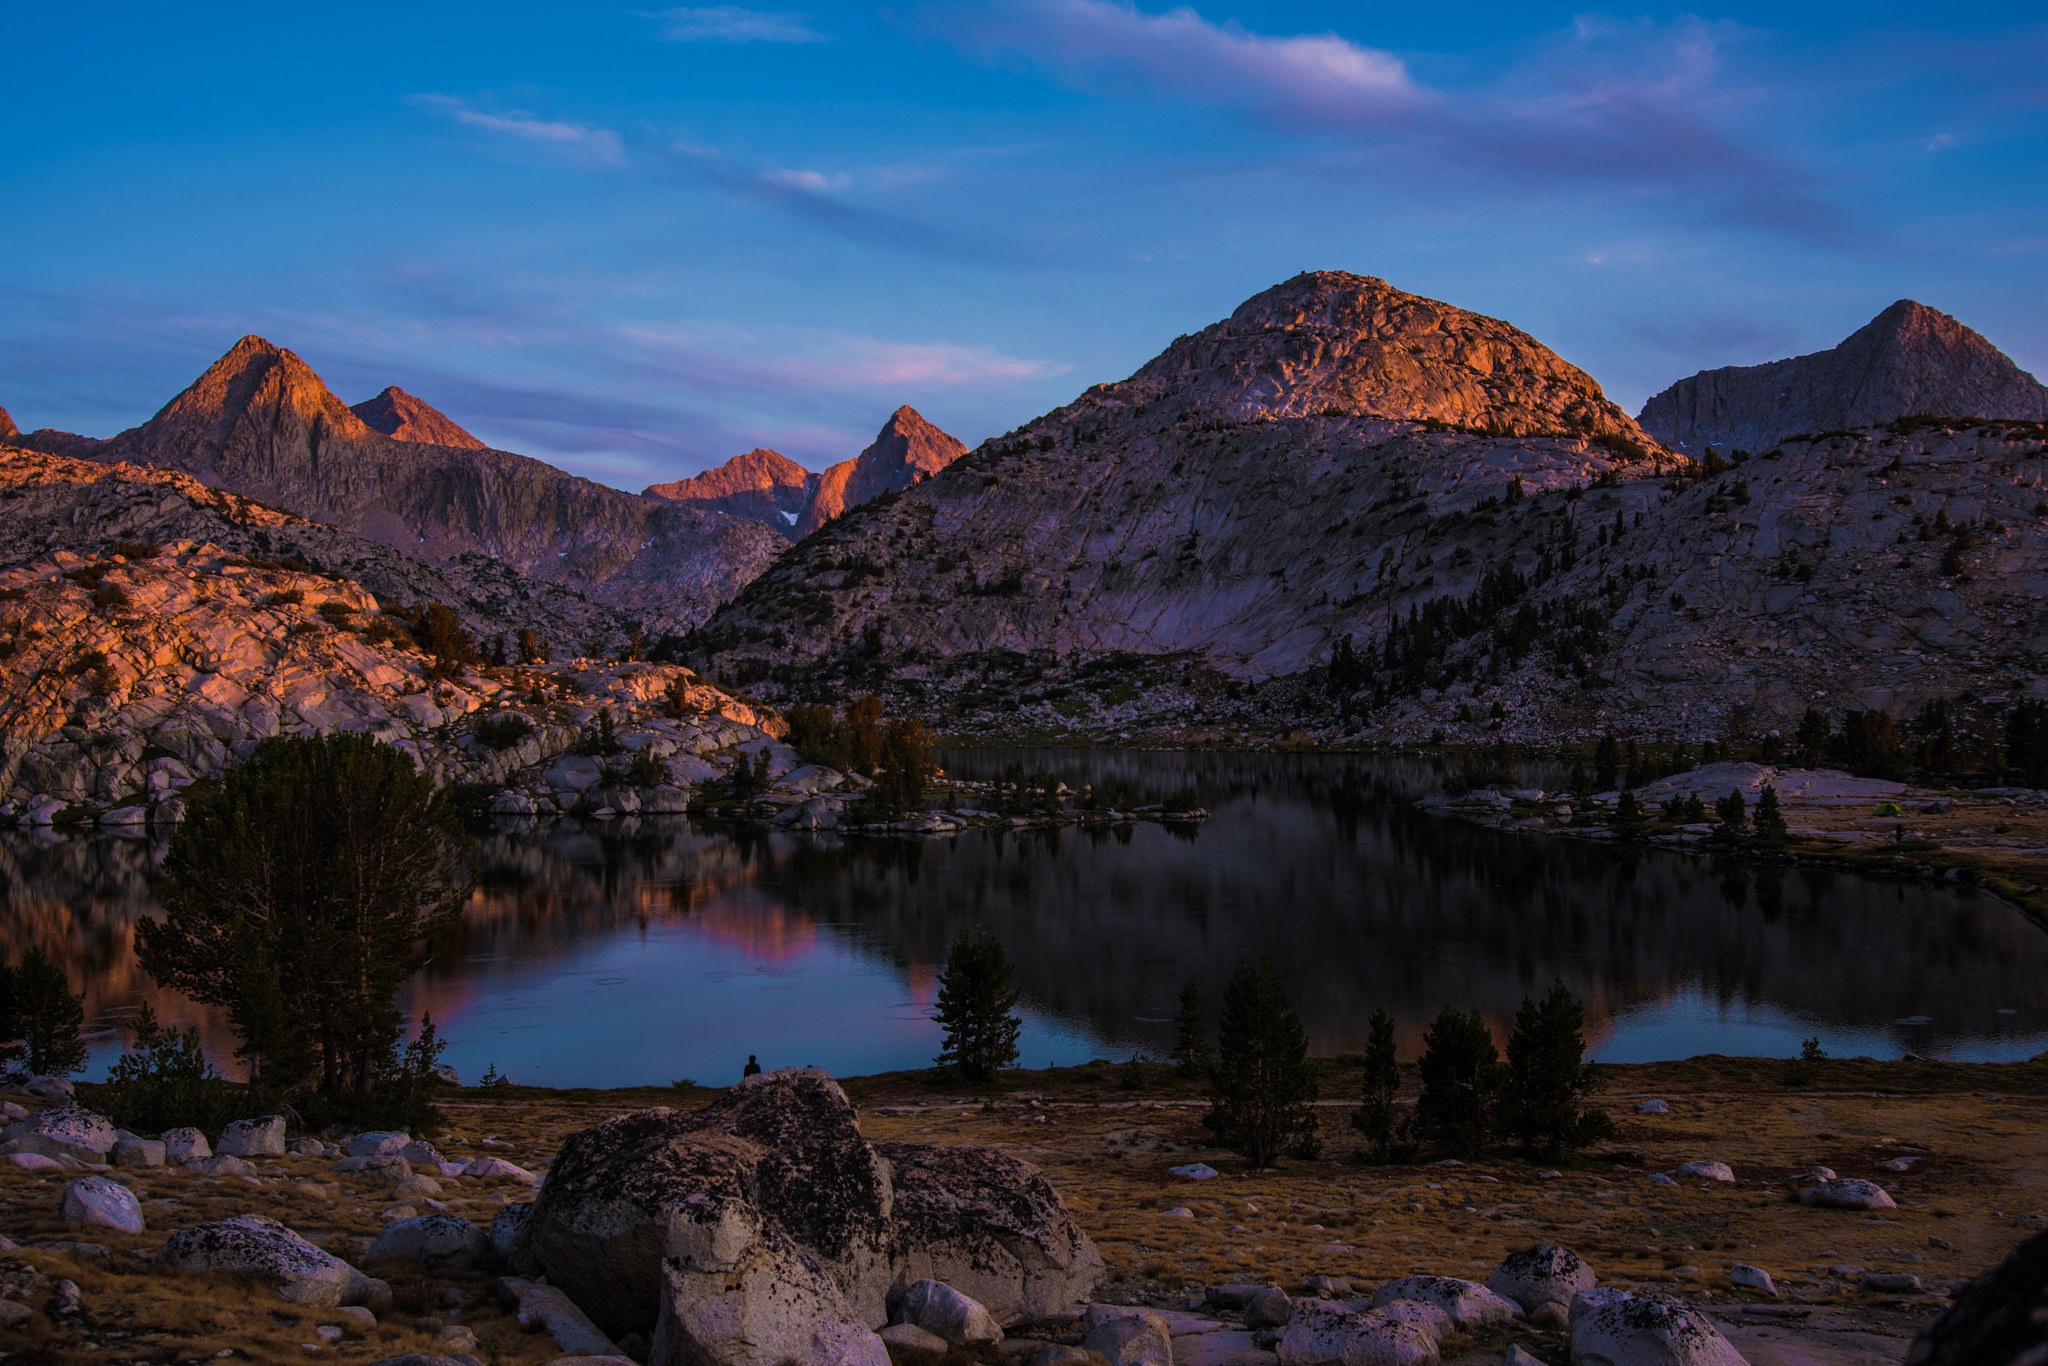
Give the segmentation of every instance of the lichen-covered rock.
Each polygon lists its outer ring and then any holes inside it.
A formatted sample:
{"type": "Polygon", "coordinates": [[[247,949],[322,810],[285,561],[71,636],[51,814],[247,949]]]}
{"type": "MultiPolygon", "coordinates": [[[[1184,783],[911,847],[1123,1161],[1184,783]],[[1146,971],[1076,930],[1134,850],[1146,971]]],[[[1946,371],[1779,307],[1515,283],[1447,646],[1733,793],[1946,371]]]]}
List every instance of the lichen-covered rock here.
{"type": "Polygon", "coordinates": [[[1380,1308],[1359,1314],[1331,1301],[1308,1299],[1296,1303],[1293,1317],[1277,1345],[1278,1366],[1416,1366],[1439,1359],[1438,1333],[1410,1316],[1398,1316],[1380,1308]]]}
{"type": "Polygon", "coordinates": [[[983,1304],[997,1323],[1081,1299],[1101,1268],[1100,1258],[1035,1168],[974,1149],[868,1144],[852,1107],[831,1077],[817,1069],[788,1069],[749,1078],[704,1111],[649,1110],[608,1120],[567,1140],[521,1229],[505,1231],[515,1248],[614,1336],[648,1332],[694,1362],[732,1366],[776,1366],[764,1353],[803,1356],[817,1322],[841,1321],[872,1329],[888,1321],[889,1297],[919,1280],[937,1280],[983,1304]]]}
{"type": "Polygon", "coordinates": [[[999,1323],[1010,1324],[1044,1316],[1086,1299],[1106,1269],[1099,1254],[1038,1168],[1006,1154],[969,1145],[878,1144],[877,1150],[889,1163],[894,1191],[891,1256],[895,1281],[927,1278],[944,1282],[983,1303],[999,1323]]]}
{"type": "Polygon", "coordinates": [[[246,1215],[189,1227],[174,1233],[152,1259],[155,1268],[227,1274],[274,1284],[285,1301],[309,1307],[335,1307],[369,1279],[341,1259],[317,1247],[274,1220],[262,1216],[246,1215]]]}
{"type": "Polygon", "coordinates": [[[1679,1301],[1663,1296],[1598,1291],[1578,1297],[1571,1314],[1570,1347],[1573,1366],[1747,1366],[1746,1362],[1703,1314],[1679,1301]]]}
{"type": "Polygon", "coordinates": [[[944,1283],[921,1279],[909,1287],[897,1305],[893,1317],[896,1322],[915,1325],[953,1345],[1001,1341],[1005,1334],[984,1305],[944,1283]]]}
{"type": "Polygon", "coordinates": [[[483,1266],[491,1257],[491,1242],[485,1232],[467,1220],[453,1215],[437,1213],[396,1221],[386,1226],[364,1254],[365,1263],[373,1263],[385,1257],[395,1257],[417,1262],[424,1266],[471,1269],[483,1266]]]}
{"type": "Polygon", "coordinates": [[[1454,1326],[1461,1330],[1505,1324],[1522,1315],[1521,1307],[1480,1284],[1442,1276],[1416,1275],[1385,1283],[1372,1296],[1372,1307],[1377,1308],[1397,1300],[1412,1300],[1436,1305],[1444,1311],[1454,1326]]]}
{"type": "Polygon", "coordinates": [[[37,1141],[36,1150],[55,1157],[60,1152],[88,1161],[101,1161],[118,1140],[114,1124],[109,1117],[69,1104],[40,1111],[0,1129],[0,1141],[28,1139],[37,1141]]]}
{"type": "Polygon", "coordinates": [[[1310,1298],[1296,1302],[1290,1320],[1276,1347],[1280,1366],[1334,1366],[1343,1361],[1344,1344],[1358,1327],[1358,1315],[1344,1306],[1329,1300],[1310,1298]]]}
{"type": "Polygon", "coordinates": [[[77,1226],[101,1226],[129,1233],[141,1233],[144,1229],[144,1219],[138,1198],[128,1187],[107,1177],[92,1176],[72,1180],[65,1185],[61,1201],[60,1216],[65,1224],[77,1226]]]}
{"type": "Polygon", "coordinates": [[[283,1156],[285,1152],[286,1121],[282,1116],[272,1115],[231,1122],[223,1131],[215,1150],[219,1155],[236,1157],[283,1156]]]}
{"type": "Polygon", "coordinates": [[[177,1128],[164,1131],[162,1138],[165,1148],[165,1162],[179,1164],[212,1156],[212,1150],[204,1134],[196,1128],[177,1128]]]}
{"type": "Polygon", "coordinates": [[[1510,1254],[1487,1278],[1486,1288],[1519,1305],[1525,1313],[1533,1314],[1546,1305],[1555,1305],[1568,1309],[1575,1295],[1594,1286],[1598,1280],[1592,1268],[1572,1250],[1553,1244],[1544,1244],[1510,1254]]]}
{"type": "Polygon", "coordinates": [[[1896,1203],[1884,1188],[1870,1181],[1851,1178],[1839,1178],[1820,1182],[1801,1192],[1799,1199],[1802,1205],[1862,1211],[1896,1208],[1896,1203]]]}

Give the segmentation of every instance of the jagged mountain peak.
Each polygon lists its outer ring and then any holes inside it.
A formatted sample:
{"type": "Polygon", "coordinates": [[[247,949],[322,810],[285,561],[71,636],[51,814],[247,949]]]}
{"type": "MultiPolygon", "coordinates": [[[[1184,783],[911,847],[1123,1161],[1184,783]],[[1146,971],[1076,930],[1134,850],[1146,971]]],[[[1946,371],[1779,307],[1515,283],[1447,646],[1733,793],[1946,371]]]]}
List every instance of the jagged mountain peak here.
{"type": "Polygon", "coordinates": [[[775,450],[757,448],[733,457],[720,466],[691,477],[648,486],[642,496],[755,519],[788,536],[820,477],[775,450]]]}
{"type": "Polygon", "coordinates": [[[1697,452],[1710,445],[1761,451],[1796,433],[1878,426],[1911,414],[2048,421],[2048,390],[1980,334],[1952,316],[1911,299],[1899,299],[1832,349],[1753,366],[1731,366],[1698,372],[1649,399],[1641,412],[1641,423],[1673,448],[1697,452]]]}
{"type": "Polygon", "coordinates": [[[1442,423],[1519,434],[1576,434],[1648,441],[1633,419],[1606,398],[1597,382],[1525,332],[1501,320],[1397,289],[1381,278],[1336,271],[1304,272],[1245,301],[1225,320],[1178,340],[1123,384],[1105,387],[1141,402],[1176,401],[1235,420],[1328,413],[1442,423]]]}
{"type": "Polygon", "coordinates": [[[830,466],[820,477],[796,525],[796,536],[806,536],[848,509],[884,493],[899,491],[930,477],[966,453],[967,447],[906,404],[893,411],[874,439],[856,458],[830,466]]]}
{"type": "Polygon", "coordinates": [[[319,375],[296,354],[253,334],[244,336],[145,424],[116,436],[108,445],[103,458],[135,460],[186,469],[204,478],[211,474],[223,450],[240,443],[253,429],[262,429],[267,437],[284,431],[320,429],[328,438],[381,439],[329,389],[319,375]]]}
{"type": "Polygon", "coordinates": [[[433,407],[397,386],[387,387],[371,399],[351,406],[351,410],[371,429],[398,440],[463,449],[487,449],[486,444],[433,407]]]}
{"type": "Polygon", "coordinates": [[[11,417],[4,408],[0,408],[0,439],[11,438],[19,434],[20,430],[11,417]]]}

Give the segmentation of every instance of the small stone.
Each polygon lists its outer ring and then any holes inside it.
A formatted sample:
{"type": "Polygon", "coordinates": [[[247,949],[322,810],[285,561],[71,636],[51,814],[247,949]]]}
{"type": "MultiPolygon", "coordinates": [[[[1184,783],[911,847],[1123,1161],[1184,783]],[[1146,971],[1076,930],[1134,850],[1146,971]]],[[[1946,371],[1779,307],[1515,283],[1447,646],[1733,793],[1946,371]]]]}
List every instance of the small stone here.
{"type": "Polygon", "coordinates": [[[166,1163],[166,1145],[161,1141],[136,1138],[118,1140],[110,1152],[110,1163],[117,1167],[159,1167],[166,1163]]]}
{"type": "Polygon", "coordinates": [[[1248,1329],[1284,1328],[1293,1315],[1293,1302],[1284,1290],[1278,1287],[1268,1287],[1261,1290],[1250,1302],[1245,1311],[1245,1324],[1248,1329]]]}
{"type": "Polygon", "coordinates": [[[907,1362],[936,1361],[950,1351],[950,1344],[943,1338],[912,1323],[897,1323],[882,1329],[879,1334],[892,1359],[907,1362]]]}
{"type": "Polygon", "coordinates": [[[107,1177],[93,1176],[73,1180],[64,1187],[60,1216],[67,1225],[104,1227],[127,1233],[142,1233],[145,1226],[139,1200],[129,1188],[107,1177]]]}
{"type": "Polygon", "coordinates": [[[1328,1298],[1350,1294],[1352,1289],[1348,1278],[1319,1274],[1306,1277],[1303,1283],[1304,1289],[1314,1296],[1328,1298]]]}
{"type": "Polygon", "coordinates": [[[1194,1212],[1186,1207],[1176,1207],[1163,1212],[1165,1217],[1194,1218],[1194,1212]]]}
{"type": "Polygon", "coordinates": [[[1689,1161],[1676,1169],[1676,1175],[1680,1177],[1696,1177],[1718,1182],[1734,1182],[1736,1178],[1734,1172],[1727,1164],[1717,1161],[1689,1161]]]}
{"type": "Polygon", "coordinates": [[[165,1131],[162,1135],[166,1162],[181,1165],[190,1161],[201,1160],[212,1156],[212,1150],[202,1132],[194,1128],[178,1128],[165,1131]]]}
{"type": "Polygon", "coordinates": [[[1674,1186],[1678,1184],[1673,1178],[1663,1173],[1650,1173],[1648,1179],[1651,1183],[1667,1186],[1674,1186]]]}
{"type": "Polygon", "coordinates": [[[938,1281],[926,1279],[914,1282],[905,1293],[895,1313],[897,1322],[915,1324],[952,1345],[961,1345],[972,1342],[1000,1342],[1004,1333],[987,1309],[978,1301],[938,1281]]]}
{"type": "Polygon", "coordinates": [[[344,1327],[353,1333],[360,1335],[374,1331],[378,1325],[377,1317],[370,1309],[360,1306],[345,1306],[332,1311],[344,1327]]]}
{"type": "Polygon", "coordinates": [[[1665,1115],[1671,1113],[1669,1103],[1661,1099],[1652,1099],[1641,1102],[1636,1108],[1636,1113],[1643,1115],[1665,1115]]]}
{"type": "Polygon", "coordinates": [[[1761,1268],[1745,1263],[1737,1263],[1730,1268],[1729,1279],[1732,1286],[1759,1292],[1776,1298],[1779,1293],[1769,1273],[1761,1268]]]}
{"type": "Polygon", "coordinates": [[[1171,1175],[1194,1181],[1205,1181],[1218,1178],[1221,1174],[1213,1168],[1203,1163],[1193,1163],[1168,1169],[1171,1175]]]}
{"type": "Polygon", "coordinates": [[[436,1331],[433,1341],[436,1346],[451,1352],[475,1353],[478,1346],[478,1338],[472,1329],[463,1325],[447,1325],[436,1331]]]}
{"type": "Polygon", "coordinates": [[[232,1122],[226,1126],[216,1147],[216,1153],[232,1157],[281,1156],[285,1154],[286,1121],[283,1116],[271,1115],[232,1122]]]}
{"type": "Polygon", "coordinates": [[[1916,1275],[1897,1273],[1870,1273],[1863,1276],[1859,1283],[1859,1289],[1866,1292],[1905,1294],[1922,1292],[1924,1288],[1921,1278],[1916,1275]]]}
{"type": "Polygon", "coordinates": [[[1896,1209],[1896,1203],[1884,1189],[1872,1182],[1853,1178],[1826,1180],[1801,1192],[1800,1203],[1804,1205],[1851,1210],[1896,1209]]]}

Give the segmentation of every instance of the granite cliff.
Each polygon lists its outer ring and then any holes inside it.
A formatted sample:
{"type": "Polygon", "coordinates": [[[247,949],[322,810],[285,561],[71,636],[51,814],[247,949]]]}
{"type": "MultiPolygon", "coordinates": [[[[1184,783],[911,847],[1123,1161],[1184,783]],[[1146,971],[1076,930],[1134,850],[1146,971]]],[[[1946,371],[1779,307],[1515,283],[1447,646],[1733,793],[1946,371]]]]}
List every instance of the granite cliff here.
{"type": "Polygon", "coordinates": [[[1980,335],[1948,315],[1911,300],[1899,300],[1832,350],[1754,366],[1708,369],[1676,383],[1647,401],[1640,416],[1641,425],[1673,449],[1699,454],[1709,446],[1760,452],[1791,436],[1882,425],[1910,415],[2048,420],[2048,390],[1980,335]]]}
{"type": "Polygon", "coordinates": [[[248,336],[145,424],[89,449],[90,458],[181,469],[209,485],[227,488],[403,550],[433,564],[475,553],[504,560],[526,576],[576,589],[598,602],[639,613],[654,629],[674,629],[699,621],[780,552],[783,540],[755,522],[620,492],[513,453],[401,441],[375,430],[336,397],[295,354],[248,336]]]}
{"type": "Polygon", "coordinates": [[[485,444],[440,412],[397,386],[388,386],[373,398],[351,406],[351,411],[373,430],[398,440],[453,448],[484,450],[485,444]]]}
{"type": "Polygon", "coordinates": [[[19,428],[4,408],[0,408],[0,439],[7,439],[19,435],[19,428]]]}
{"type": "Polygon", "coordinates": [[[803,538],[848,509],[885,494],[899,491],[935,474],[966,452],[967,447],[906,405],[893,412],[873,442],[852,460],[840,462],[828,468],[816,481],[796,523],[796,535],[803,538]]]}
{"type": "Polygon", "coordinates": [[[733,458],[717,468],[689,478],[647,486],[643,496],[694,506],[700,509],[751,518],[786,535],[800,517],[821,477],[772,449],[758,448],[733,458]]]}

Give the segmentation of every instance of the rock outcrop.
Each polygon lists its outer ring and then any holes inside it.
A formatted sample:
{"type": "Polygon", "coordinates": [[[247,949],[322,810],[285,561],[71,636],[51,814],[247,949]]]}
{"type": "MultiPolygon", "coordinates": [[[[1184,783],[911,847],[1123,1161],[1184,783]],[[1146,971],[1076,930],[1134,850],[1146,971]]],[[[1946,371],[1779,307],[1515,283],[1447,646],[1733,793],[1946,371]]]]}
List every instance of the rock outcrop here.
{"type": "Polygon", "coordinates": [[[653,1334],[653,1362],[764,1366],[808,1355],[818,1332],[836,1327],[865,1335],[889,1322],[890,1299],[920,1279],[944,1280],[1003,1320],[1066,1305],[1085,1295],[1103,1269],[1100,1258],[1035,1168],[990,1152],[868,1144],[842,1091],[817,1069],[786,1069],[749,1078],[708,1109],[689,1112],[656,1109],[618,1117],[569,1138],[509,1254],[534,1263],[610,1335],[653,1334]],[[947,1180],[957,1194],[947,1229],[932,1224],[947,1180]],[[1011,1198],[993,1209],[987,1195],[1005,1183],[1011,1198]]]}
{"type": "MultiPolygon", "coordinates": [[[[175,822],[186,785],[219,774],[268,735],[369,733],[404,750],[441,782],[481,782],[516,790],[515,814],[681,808],[691,788],[718,777],[743,746],[772,745],[782,723],[673,665],[571,661],[493,669],[436,667],[401,625],[379,613],[377,600],[352,580],[245,559],[208,544],[172,542],[143,558],[89,559],[63,552],[0,572],[0,816],[42,826],[96,815],[103,825],[175,822]],[[578,756],[606,709],[613,715],[615,754],[578,756]]],[[[777,774],[799,767],[786,748],[774,754],[777,774]]]]}
{"type": "Polygon", "coordinates": [[[900,491],[939,472],[968,451],[966,446],[906,405],[893,412],[874,441],[853,460],[839,462],[817,476],[796,523],[796,537],[805,537],[848,509],[886,493],[900,491]]]}
{"type": "Polygon", "coordinates": [[[155,1254],[152,1264],[160,1270],[220,1273],[272,1284],[286,1302],[311,1307],[372,1303],[381,1296],[388,1304],[389,1288],[266,1216],[245,1215],[188,1227],[173,1234],[155,1254]]]}
{"type": "Polygon", "coordinates": [[[1761,452],[1795,435],[1879,426],[1909,415],[2048,421],[2048,390],[1983,337],[1948,315],[1911,300],[1899,300],[1831,350],[1753,366],[1733,366],[1699,372],[1649,399],[1640,413],[1640,424],[1671,448],[1697,455],[1710,446],[1761,452]]]}
{"type": "Polygon", "coordinates": [[[486,444],[432,407],[395,385],[388,386],[373,398],[351,406],[350,410],[372,430],[402,441],[460,449],[487,450],[486,444]]]}
{"type": "Polygon", "coordinates": [[[0,408],[0,441],[12,438],[19,434],[18,426],[4,408],[0,408]]]}
{"type": "Polygon", "coordinates": [[[775,451],[759,448],[729,459],[724,465],[689,478],[651,485],[643,491],[646,496],[756,520],[787,536],[798,522],[821,477],[775,451]]]}
{"type": "Polygon", "coordinates": [[[1920,1332],[1905,1356],[1906,1366],[2019,1366],[2048,1359],[2048,1233],[2025,1240],[2003,1262],[1962,1287],[1942,1314],[1920,1332]]]}
{"type": "Polygon", "coordinates": [[[783,540],[755,522],[616,491],[515,453],[399,441],[371,428],[292,353],[251,335],[241,341],[146,423],[92,449],[91,458],[181,469],[210,486],[222,487],[358,534],[437,565],[471,553],[496,557],[532,578],[566,585],[673,630],[695,623],[762,569],[780,550],[783,540]]]}

